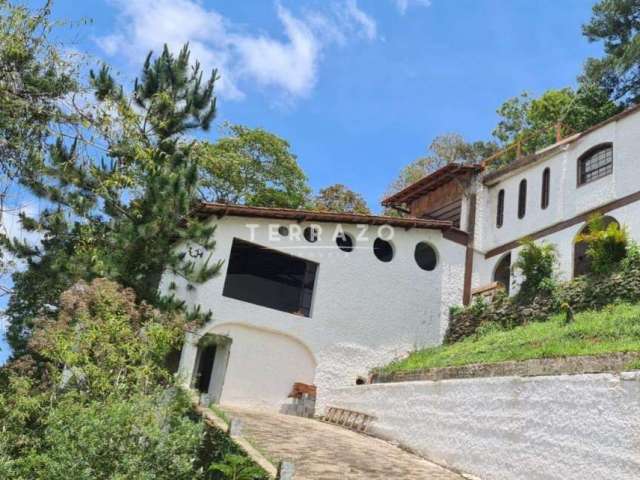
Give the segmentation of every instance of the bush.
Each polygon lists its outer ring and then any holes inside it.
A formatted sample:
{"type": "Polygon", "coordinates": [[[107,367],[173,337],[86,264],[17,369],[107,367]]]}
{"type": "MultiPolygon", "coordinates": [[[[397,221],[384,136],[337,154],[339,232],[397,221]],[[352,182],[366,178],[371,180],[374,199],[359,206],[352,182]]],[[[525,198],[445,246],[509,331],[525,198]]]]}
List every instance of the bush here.
{"type": "Polygon", "coordinates": [[[520,252],[516,261],[513,266],[515,269],[519,270],[523,277],[520,289],[517,295],[517,299],[522,303],[528,302],[540,293],[551,293],[555,287],[554,276],[554,268],[557,262],[556,250],[554,244],[538,244],[531,240],[524,240],[520,252]]]}
{"type": "Polygon", "coordinates": [[[449,344],[470,336],[482,332],[485,324],[492,324],[508,329],[534,321],[545,321],[552,315],[561,312],[561,305],[565,304],[575,312],[590,310],[597,310],[614,303],[640,303],[640,257],[635,246],[629,251],[633,253],[621,263],[618,271],[606,274],[583,275],[569,281],[557,283],[552,291],[542,291],[527,303],[522,303],[516,298],[511,298],[503,294],[497,295],[492,303],[481,303],[477,300],[468,307],[461,309],[451,309],[449,326],[444,342],[449,344]]]}
{"type": "MultiPolygon", "coordinates": [[[[165,367],[165,357],[181,341],[184,321],[181,317],[163,314],[144,304],[137,303],[133,292],[107,280],[94,280],[91,284],[80,283],[63,294],[57,319],[38,322],[29,345],[30,356],[22,356],[0,371],[0,479],[64,480],[71,478],[80,480],[89,479],[227,480],[222,472],[208,469],[211,464],[223,462],[227,455],[245,455],[223,432],[208,429],[193,411],[189,395],[181,390],[165,367]]],[[[257,475],[259,471],[253,466],[249,471],[257,475]]],[[[248,459],[242,465],[251,465],[248,459]]]]}
{"type": "Polygon", "coordinates": [[[625,228],[620,227],[618,223],[614,221],[607,222],[605,217],[597,213],[589,219],[588,227],[585,232],[581,234],[576,238],[576,242],[585,242],[588,244],[587,255],[590,261],[590,267],[592,272],[596,274],[603,274],[612,272],[617,269],[619,264],[627,255],[628,234],[625,228]]]}

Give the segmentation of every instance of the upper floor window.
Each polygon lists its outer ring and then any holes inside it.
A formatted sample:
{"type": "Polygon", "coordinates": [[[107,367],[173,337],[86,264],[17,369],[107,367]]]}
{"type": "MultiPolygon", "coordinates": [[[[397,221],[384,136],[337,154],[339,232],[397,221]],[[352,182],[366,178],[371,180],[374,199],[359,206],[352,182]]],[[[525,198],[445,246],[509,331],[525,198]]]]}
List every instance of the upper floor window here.
{"type": "Polygon", "coordinates": [[[541,202],[541,208],[544,209],[548,208],[550,197],[550,169],[546,167],[543,172],[542,179],[541,202]]]}
{"type": "Polygon", "coordinates": [[[612,173],[613,169],[613,148],[611,143],[607,143],[595,147],[589,150],[578,159],[578,185],[583,185],[608,175],[612,173]]]}
{"type": "Polygon", "coordinates": [[[504,218],[504,208],[505,192],[503,188],[498,194],[497,205],[496,220],[496,224],[497,228],[502,227],[504,218]]]}
{"type": "Polygon", "coordinates": [[[526,179],[522,179],[519,185],[518,206],[518,218],[522,219],[525,216],[526,210],[527,183],[526,179]]]}

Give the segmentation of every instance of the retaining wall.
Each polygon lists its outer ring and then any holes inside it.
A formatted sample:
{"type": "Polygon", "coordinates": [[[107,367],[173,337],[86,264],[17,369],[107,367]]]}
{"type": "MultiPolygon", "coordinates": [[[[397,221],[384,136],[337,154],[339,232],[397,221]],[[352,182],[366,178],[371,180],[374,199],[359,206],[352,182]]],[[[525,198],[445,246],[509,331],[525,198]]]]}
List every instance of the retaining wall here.
{"type": "Polygon", "coordinates": [[[369,414],[377,418],[369,427],[369,433],[400,444],[435,462],[470,473],[484,480],[637,480],[640,476],[640,372],[564,375],[537,377],[503,377],[386,383],[336,389],[329,392],[326,404],[369,414]]]}

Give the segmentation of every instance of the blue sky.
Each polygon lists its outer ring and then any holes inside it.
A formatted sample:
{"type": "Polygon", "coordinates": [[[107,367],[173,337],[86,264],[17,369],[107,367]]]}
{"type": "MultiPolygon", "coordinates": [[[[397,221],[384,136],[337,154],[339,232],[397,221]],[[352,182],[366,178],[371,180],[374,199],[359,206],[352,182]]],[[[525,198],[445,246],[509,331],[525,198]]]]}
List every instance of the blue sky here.
{"type": "MultiPolygon", "coordinates": [[[[497,120],[495,110],[503,101],[525,90],[536,95],[547,89],[573,85],[586,57],[600,55],[600,45],[589,44],[581,34],[581,25],[589,19],[593,0],[279,0],[202,0],[120,0],[94,1],[56,0],[53,13],[59,18],[92,21],[74,27],[62,37],[69,48],[89,54],[91,61],[104,60],[113,66],[124,83],[134,79],[148,49],[158,50],[165,41],[174,49],[189,40],[194,54],[206,67],[220,70],[218,126],[225,121],[268,129],[289,141],[314,189],[340,182],[363,194],[374,212],[390,182],[404,165],[423,155],[434,136],[456,131],[469,140],[488,139],[497,120]]],[[[0,340],[0,362],[8,352],[0,340]]]]}

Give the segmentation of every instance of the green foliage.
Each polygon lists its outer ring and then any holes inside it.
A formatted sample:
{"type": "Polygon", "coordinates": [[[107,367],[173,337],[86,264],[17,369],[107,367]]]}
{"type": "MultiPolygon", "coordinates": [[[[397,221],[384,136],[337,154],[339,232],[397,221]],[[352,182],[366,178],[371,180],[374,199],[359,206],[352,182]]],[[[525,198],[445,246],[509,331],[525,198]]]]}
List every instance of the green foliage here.
{"type": "Polygon", "coordinates": [[[601,0],[593,6],[593,15],[589,22],[583,26],[583,34],[592,42],[603,42],[605,55],[601,58],[589,58],[585,64],[581,82],[596,84],[602,89],[614,100],[628,105],[636,103],[640,100],[640,0],[601,0]]]}
{"type": "Polygon", "coordinates": [[[620,263],[627,255],[628,234],[626,229],[621,227],[617,222],[606,222],[606,218],[601,215],[594,215],[588,220],[588,229],[576,238],[576,242],[585,242],[588,244],[587,255],[589,259],[591,272],[598,274],[606,274],[618,269],[620,263]]]}
{"type": "MultiPolygon", "coordinates": [[[[561,133],[563,137],[585,130],[619,112],[621,108],[611,101],[604,90],[592,84],[584,84],[576,90],[568,88],[548,90],[538,98],[532,99],[526,92],[503,103],[496,112],[501,118],[492,135],[505,147],[521,141],[521,154],[529,154],[556,142],[556,125],[561,123],[561,133]]],[[[515,159],[516,151],[512,150],[496,161],[494,167],[502,165],[515,159]]]]}
{"type": "Polygon", "coordinates": [[[213,472],[218,472],[225,476],[223,478],[230,480],[254,480],[263,478],[263,473],[261,469],[255,466],[247,457],[239,455],[227,454],[221,462],[210,465],[209,469],[213,472]]]}
{"type": "Polygon", "coordinates": [[[554,286],[554,268],[557,262],[557,257],[556,250],[554,245],[545,243],[539,244],[531,240],[523,241],[517,258],[512,267],[519,271],[523,278],[517,297],[520,302],[524,303],[528,302],[537,295],[552,293],[554,286]]]}
{"type": "Polygon", "coordinates": [[[573,322],[567,325],[564,314],[554,315],[549,321],[531,323],[508,330],[494,324],[487,324],[478,334],[453,344],[421,350],[413,353],[405,359],[394,362],[380,370],[382,373],[405,372],[437,367],[442,367],[480,363],[492,363],[540,358],[550,358],[583,355],[597,355],[615,352],[640,352],[640,304],[619,304],[609,306],[599,311],[587,311],[576,314],[573,322]]]}
{"type": "Polygon", "coordinates": [[[200,158],[201,189],[205,200],[226,203],[273,207],[299,208],[305,204],[309,193],[306,176],[298,165],[296,157],[291,151],[288,143],[275,135],[260,129],[253,129],[238,125],[226,125],[225,131],[226,135],[214,143],[201,143],[197,148],[197,153],[200,158]]]}
{"type": "MultiPolygon", "coordinates": [[[[544,280],[544,274],[539,290],[531,289],[528,297],[519,296],[509,297],[504,294],[497,295],[491,303],[474,303],[468,307],[451,309],[449,326],[444,343],[453,343],[467,337],[475,335],[485,324],[494,324],[506,329],[531,322],[547,320],[550,316],[562,312],[565,319],[579,312],[604,308],[610,304],[623,302],[636,303],[640,302],[640,248],[633,242],[628,245],[626,257],[614,263],[615,268],[607,268],[604,273],[594,273],[577,277],[569,281],[560,282],[544,280]]],[[[553,263],[547,258],[546,272],[553,263]]],[[[536,253],[531,259],[540,256],[536,253]]]]}
{"type": "MultiPolygon", "coordinates": [[[[106,276],[134,289],[139,299],[164,308],[181,308],[185,305],[170,298],[161,298],[158,289],[161,276],[167,270],[185,278],[191,284],[202,283],[219,272],[220,264],[211,260],[212,252],[202,260],[195,260],[176,251],[175,244],[181,241],[197,245],[211,252],[216,244],[213,239],[214,227],[188,215],[199,196],[199,157],[195,151],[195,141],[186,139],[186,135],[208,129],[215,114],[214,73],[205,82],[197,61],[192,68],[187,46],[174,56],[166,47],[157,58],[147,56],[140,79],[136,80],[132,95],[125,95],[105,67],[90,76],[98,104],[90,110],[78,112],[86,123],[71,142],[59,137],[41,164],[36,163],[20,176],[20,181],[50,206],[37,218],[22,218],[24,226],[38,231],[45,239],[41,246],[33,247],[4,238],[4,246],[27,264],[27,270],[17,273],[14,280],[16,288],[8,309],[10,322],[9,341],[18,355],[24,351],[34,316],[44,314],[56,305],[57,293],[78,281],[106,276]],[[99,151],[107,155],[107,159],[95,159],[99,151]],[[96,150],[96,138],[106,147],[96,150]],[[53,291],[47,292],[46,285],[54,285],[53,291]]],[[[194,312],[201,319],[208,317],[209,312],[194,312]]]]}
{"type": "Polygon", "coordinates": [[[456,133],[448,133],[436,137],[429,146],[427,156],[414,161],[402,169],[398,176],[391,184],[387,190],[387,196],[397,192],[447,164],[454,163],[467,164],[478,163],[496,152],[498,148],[495,143],[482,141],[468,142],[460,135],[456,133]]]}
{"type": "Polygon", "coordinates": [[[0,106],[0,169],[10,176],[20,173],[27,164],[41,162],[43,150],[46,146],[51,129],[60,127],[71,120],[62,105],[64,97],[78,90],[74,65],[63,57],[57,47],[48,38],[58,25],[50,20],[51,4],[47,1],[42,8],[36,10],[4,0],[0,0],[0,106]]]}
{"type": "MultiPolygon", "coordinates": [[[[176,386],[172,375],[164,367],[166,355],[180,344],[185,320],[180,316],[160,312],[143,303],[138,303],[133,292],[107,280],[98,279],[89,284],[80,283],[64,293],[55,320],[44,318],[36,323],[29,350],[32,354],[20,357],[2,370],[0,384],[0,478],[45,480],[66,479],[178,479],[224,480],[231,478],[209,470],[210,464],[223,462],[226,455],[242,455],[241,451],[221,432],[208,429],[193,412],[189,395],[176,386]]],[[[245,470],[256,473],[253,478],[265,478],[264,473],[242,456],[245,470]]]]}
{"type": "Polygon", "coordinates": [[[371,213],[363,197],[342,184],[336,184],[325,188],[321,189],[311,205],[312,209],[321,211],[340,212],[352,213],[369,215],[371,213]]]}

